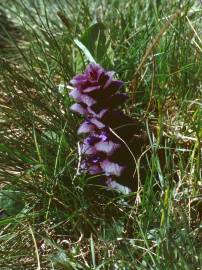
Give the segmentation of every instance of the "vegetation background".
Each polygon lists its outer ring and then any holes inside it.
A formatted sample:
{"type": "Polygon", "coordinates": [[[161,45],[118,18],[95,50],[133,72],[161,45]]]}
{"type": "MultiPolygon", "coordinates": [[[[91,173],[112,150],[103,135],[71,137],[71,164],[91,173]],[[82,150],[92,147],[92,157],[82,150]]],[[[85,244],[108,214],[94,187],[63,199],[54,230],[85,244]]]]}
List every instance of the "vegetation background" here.
{"type": "MultiPolygon", "coordinates": [[[[1,0],[0,5],[0,186],[0,269],[130,269],[179,270],[202,269],[202,237],[201,226],[202,206],[201,181],[202,167],[201,151],[202,133],[202,37],[202,2],[195,0],[138,0],[121,1],[117,0],[1,0]],[[108,191],[102,187],[93,185],[87,176],[77,173],[78,159],[76,131],[81,120],[68,110],[72,101],[68,96],[68,82],[76,74],[83,71],[89,61],[88,52],[105,68],[115,70],[118,78],[125,82],[125,88],[130,98],[125,107],[125,112],[137,119],[144,125],[150,142],[148,146],[152,153],[147,159],[148,167],[144,181],[137,192],[126,195],[108,191]],[[158,154],[159,148],[164,150],[165,166],[162,171],[158,154]],[[155,139],[148,124],[151,120],[157,127],[157,136],[155,139]],[[160,140],[163,135],[165,139],[162,146],[160,140]],[[174,182],[174,175],[178,175],[178,181],[174,182]]],[[[141,157],[148,155],[146,150],[138,160],[138,166],[141,166],[141,157]]]]}

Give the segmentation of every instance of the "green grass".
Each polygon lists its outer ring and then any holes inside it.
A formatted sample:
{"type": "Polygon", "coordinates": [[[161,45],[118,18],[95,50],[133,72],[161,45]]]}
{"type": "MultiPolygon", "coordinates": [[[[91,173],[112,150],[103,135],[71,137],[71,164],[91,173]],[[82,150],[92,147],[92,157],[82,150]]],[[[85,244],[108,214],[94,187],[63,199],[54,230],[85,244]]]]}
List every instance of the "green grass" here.
{"type": "MultiPolygon", "coordinates": [[[[0,269],[127,269],[183,270],[202,269],[201,195],[202,185],[201,145],[202,139],[202,40],[201,36],[202,16],[202,6],[200,1],[134,1],[105,0],[101,1],[45,0],[30,1],[26,0],[6,1],[0,2],[0,9],[8,18],[0,20],[0,131],[0,208],[6,210],[5,215],[0,218],[0,269]],[[93,184],[86,175],[76,174],[78,161],[77,145],[78,139],[76,133],[80,120],[68,110],[72,101],[68,98],[68,81],[77,73],[83,71],[88,61],[84,52],[76,46],[75,39],[82,41],[96,60],[106,68],[115,70],[118,78],[126,81],[126,91],[131,98],[125,106],[125,112],[142,122],[150,142],[151,154],[147,156],[147,150],[141,155],[147,159],[148,167],[138,193],[123,195],[108,191],[93,184]],[[157,126],[156,141],[148,125],[151,121],[157,126]],[[163,150],[165,167],[160,166],[161,159],[157,153],[163,150]],[[59,91],[58,84],[64,84],[64,90],[59,91]],[[177,174],[178,182],[173,181],[177,174]],[[89,28],[98,21],[96,26],[89,28]]],[[[138,169],[143,161],[140,157],[138,164],[138,169]]]]}

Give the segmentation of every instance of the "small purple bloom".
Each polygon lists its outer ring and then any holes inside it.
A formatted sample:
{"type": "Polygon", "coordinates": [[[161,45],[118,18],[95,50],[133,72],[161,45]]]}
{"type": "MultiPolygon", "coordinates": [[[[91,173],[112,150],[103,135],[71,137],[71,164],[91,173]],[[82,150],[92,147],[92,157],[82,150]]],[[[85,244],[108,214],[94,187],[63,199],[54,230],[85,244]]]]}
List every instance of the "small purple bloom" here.
{"type": "Polygon", "coordinates": [[[97,136],[103,141],[107,141],[109,137],[109,132],[105,131],[101,131],[101,133],[97,136]]]}

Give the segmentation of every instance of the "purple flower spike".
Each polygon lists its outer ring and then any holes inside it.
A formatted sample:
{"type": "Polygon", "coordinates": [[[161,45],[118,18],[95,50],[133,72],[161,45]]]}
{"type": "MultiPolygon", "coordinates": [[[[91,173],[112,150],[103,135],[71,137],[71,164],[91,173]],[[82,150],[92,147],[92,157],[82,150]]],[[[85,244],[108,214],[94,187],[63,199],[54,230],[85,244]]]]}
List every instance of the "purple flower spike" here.
{"type": "Polygon", "coordinates": [[[95,63],[91,63],[87,67],[84,73],[75,76],[70,82],[74,88],[69,95],[77,102],[70,107],[72,111],[84,116],[85,120],[80,126],[78,130],[78,134],[88,134],[88,136],[82,140],[81,151],[83,158],[81,169],[86,171],[91,175],[105,174],[106,182],[111,178],[112,184],[118,178],[122,177],[127,167],[122,158],[122,162],[117,161],[117,156],[118,156],[125,152],[125,146],[122,141],[111,132],[109,128],[115,128],[121,126],[129,121],[127,116],[126,116],[117,108],[125,102],[128,96],[120,92],[120,90],[123,85],[122,81],[114,79],[114,71],[107,71],[99,65],[95,63]]]}

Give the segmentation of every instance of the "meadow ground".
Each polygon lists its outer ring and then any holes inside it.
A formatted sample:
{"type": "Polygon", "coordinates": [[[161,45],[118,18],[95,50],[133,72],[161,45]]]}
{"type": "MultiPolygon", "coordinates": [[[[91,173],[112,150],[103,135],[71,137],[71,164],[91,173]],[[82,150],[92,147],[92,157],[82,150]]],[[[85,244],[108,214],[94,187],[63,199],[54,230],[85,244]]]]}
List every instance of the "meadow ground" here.
{"type": "Polygon", "coordinates": [[[202,269],[202,235],[201,228],[202,206],[202,163],[201,153],[202,133],[202,2],[195,0],[173,0],[169,1],[157,0],[124,1],[114,0],[35,0],[1,0],[0,6],[0,198],[0,269],[118,269],[191,270],[202,269]],[[146,159],[147,167],[143,176],[138,176],[141,183],[138,191],[124,195],[93,184],[93,179],[84,174],[76,174],[79,158],[77,147],[79,138],[76,133],[81,119],[70,112],[69,108],[72,102],[68,95],[68,82],[74,75],[83,71],[89,62],[89,51],[96,61],[107,69],[116,71],[117,77],[125,82],[125,90],[130,98],[124,106],[124,111],[143,125],[145,134],[149,141],[137,162],[137,171],[141,166],[142,158],[146,159]],[[150,127],[151,122],[157,130],[155,137],[150,127]],[[159,151],[163,152],[163,157],[158,155],[159,151]],[[161,166],[162,158],[165,166],[161,166]]]}

